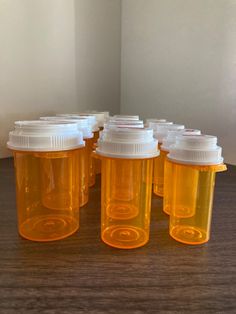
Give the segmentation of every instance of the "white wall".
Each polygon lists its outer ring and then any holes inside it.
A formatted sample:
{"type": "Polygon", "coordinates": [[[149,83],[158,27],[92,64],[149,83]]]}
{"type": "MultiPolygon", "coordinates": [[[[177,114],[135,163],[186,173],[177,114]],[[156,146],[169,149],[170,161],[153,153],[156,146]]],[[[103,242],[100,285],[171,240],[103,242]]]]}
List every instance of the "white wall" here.
{"type": "Polygon", "coordinates": [[[10,154],[5,147],[6,141],[14,120],[23,119],[32,119],[37,117],[41,114],[65,110],[65,104],[72,110],[76,110],[75,57],[74,26],[74,0],[0,0],[0,118],[0,138],[1,142],[0,147],[1,157],[5,156],[10,154]]]}
{"type": "Polygon", "coordinates": [[[110,109],[113,113],[119,111],[120,95],[120,0],[0,0],[0,157],[4,157],[9,155],[6,145],[9,130],[12,129],[13,121],[21,119],[34,119],[41,115],[50,114],[57,112],[71,112],[83,109],[110,109]]]}
{"type": "Polygon", "coordinates": [[[217,135],[224,150],[224,155],[227,162],[236,163],[236,146],[233,139],[236,128],[236,0],[72,0],[0,0],[0,158],[9,154],[5,147],[5,143],[14,120],[35,118],[43,114],[52,114],[56,112],[74,111],[84,109],[109,109],[113,114],[120,111],[120,60],[121,64],[121,109],[123,113],[138,113],[143,117],[165,117],[171,120],[184,123],[190,127],[200,128],[203,132],[217,135]],[[120,34],[122,24],[122,50],[120,34]]]}
{"type": "Polygon", "coordinates": [[[120,109],[120,83],[121,39],[121,0],[75,0],[75,10],[76,22],[75,26],[76,44],[76,60],[77,96],[82,107],[86,107],[104,110],[105,109],[109,110],[113,113],[119,113],[120,109]]]}
{"type": "Polygon", "coordinates": [[[236,125],[236,0],[122,0],[122,58],[121,81],[121,113],[137,113],[144,117],[150,117],[167,118],[172,121],[184,123],[188,127],[200,128],[205,133],[217,135],[223,148],[224,157],[227,162],[236,164],[236,147],[235,143],[236,125]]]}

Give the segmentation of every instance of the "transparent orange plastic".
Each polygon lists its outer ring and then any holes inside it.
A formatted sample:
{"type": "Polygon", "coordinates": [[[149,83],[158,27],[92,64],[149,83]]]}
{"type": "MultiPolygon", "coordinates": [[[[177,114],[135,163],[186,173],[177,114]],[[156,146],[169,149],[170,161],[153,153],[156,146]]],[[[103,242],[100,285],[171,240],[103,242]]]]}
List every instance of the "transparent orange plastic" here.
{"type": "Polygon", "coordinates": [[[79,161],[80,149],[57,152],[32,152],[14,151],[14,157],[16,180],[16,188],[18,215],[18,228],[21,236],[30,240],[43,242],[57,240],[67,237],[77,231],[79,227],[79,161]]]}
{"type": "Polygon", "coordinates": [[[92,159],[92,154],[94,147],[94,139],[92,138],[88,139],[85,139],[86,146],[85,144],[85,146],[87,150],[87,156],[89,163],[89,180],[88,184],[90,188],[91,187],[95,184],[95,175],[96,177],[95,170],[95,161],[93,157],[92,159]]]}
{"type": "Polygon", "coordinates": [[[160,149],[160,145],[159,143],[158,147],[160,150],[160,155],[154,159],[154,164],[153,183],[153,190],[154,194],[159,195],[157,196],[163,197],[164,189],[164,165],[166,157],[168,153],[169,152],[164,151],[160,149]]]}
{"type": "Polygon", "coordinates": [[[163,203],[163,211],[168,215],[170,215],[171,205],[172,196],[173,192],[172,186],[173,178],[173,170],[174,164],[168,160],[168,158],[167,157],[164,163],[164,174],[165,172],[164,180],[164,184],[163,203]]]}
{"type": "Polygon", "coordinates": [[[153,164],[153,159],[146,159],[142,160],[101,157],[102,163],[102,178],[101,205],[102,209],[101,228],[101,232],[102,240],[107,244],[116,248],[129,249],[136,248],[144,245],[148,242],[149,238],[150,212],[151,204],[152,176],[153,164]]]}
{"type": "MultiPolygon", "coordinates": [[[[101,172],[101,160],[99,158],[95,158],[94,160],[95,166],[95,174],[100,174],[101,172]]],[[[94,144],[96,144],[99,137],[99,131],[95,131],[97,132],[94,132],[94,144]]]]}
{"type": "Polygon", "coordinates": [[[80,206],[81,207],[87,204],[89,199],[89,181],[90,161],[90,149],[87,147],[89,146],[86,146],[80,149],[79,161],[80,175],[80,177],[79,175],[80,181],[80,188],[79,192],[80,206]]]}
{"type": "Polygon", "coordinates": [[[164,191],[163,206],[163,210],[166,214],[170,215],[171,205],[171,201],[173,197],[173,187],[175,183],[176,178],[178,178],[178,184],[185,187],[183,189],[179,189],[178,193],[178,197],[181,204],[185,204],[185,206],[179,205],[181,206],[175,208],[176,213],[178,213],[178,217],[190,217],[194,215],[196,210],[196,201],[198,190],[198,181],[199,173],[198,169],[193,166],[178,167],[174,166],[177,164],[170,162],[166,157],[164,165],[164,174],[165,172],[164,181],[164,191]]]}
{"type": "Polygon", "coordinates": [[[165,183],[164,205],[165,211],[170,214],[170,235],[176,240],[183,243],[195,245],[204,243],[208,241],[210,237],[210,230],[212,210],[213,199],[215,180],[215,173],[217,172],[226,170],[226,166],[222,164],[217,166],[203,166],[179,164],[172,162],[167,159],[166,162],[167,178],[170,178],[165,183]],[[169,176],[171,172],[172,181],[170,176],[169,176]]]}

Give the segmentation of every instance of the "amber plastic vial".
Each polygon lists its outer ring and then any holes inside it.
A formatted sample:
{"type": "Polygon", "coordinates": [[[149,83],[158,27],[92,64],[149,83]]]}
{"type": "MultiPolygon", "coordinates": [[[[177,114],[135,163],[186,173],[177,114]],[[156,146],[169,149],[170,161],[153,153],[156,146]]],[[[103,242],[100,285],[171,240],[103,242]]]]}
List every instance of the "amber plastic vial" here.
{"type": "Polygon", "coordinates": [[[90,123],[89,124],[89,119],[85,117],[77,116],[67,114],[61,115],[48,117],[41,117],[40,120],[51,121],[55,121],[76,123],[79,131],[82,132],[85,143],[85,147],[81,151],[79,162],[80,174],[80,207],[81,207],[88,203],[89,197],[89,186],[95,185],[95,168],[94,161],[92,157],[93,146],[94,140],[93,136],[92,127],[90,123]]]}
{"type": "Polygon", "coordinates": [[[19,121],[15,123],[15,130],[9,133],[9,138],[8,147],[13,151],[16,177],[16,187],[18,222],[18,229],[21,236],[30,240],[43,242],[62,239],[69,236],[78,230],[79,226],[79,187],[80,179],[79,160],[81,151],[84,147],[84,143],[82,137],[82,133],[77,130],[76,124],[66,123],[39,121],[19,121]]]}
{"type": "MultiPolygon", "coordinates": [[[[166,152],[162,150],[161,150],[160,154],[161,155],[154,159],[154,165],[153,186],[153,193],[160,197],[163,197],[164,189],[164,165],[166,157],[166,152]]],[[[150,125],[155,125],[156,127],[155,131],[154,132],[154,137],[158,139],[159,147],[160,150],[163,140],[167,134],[168,130],[179,130],[184,129],[184,125],[174,124],[170,124],[169,122],[161,123],[156,124],[150,121],[150,125]]]]}
{"type": "Polygon", "coordinates": [[[213,198],[215,182],[215,176],[216,172],[227,170],[223,162],[221,155],[221,147],[217,146],[217,137],[206,135],[197,135],[193,136],[183,135],[177,138],[175,144],[170,149],[166,163],[168,168],[171,167],[172,179],[172,183],[168,185],[170,201],[170,236],[177,241],[187,244],[195,245],[204,243],[208,241],[210,237],[210,231],[212,212],[213,198]]]}
{"type": "MultiPolygon", "coordinates": [[[[169,152],[171,145],[174,145],[178,136],[185,135],[200,135],[201,131],[197,129],[185,129],[183,130],[169,130],[166,137],[163,140],[163,142],[160,148],[162,154],[165,154],[164,163],[164,188],[163,207],[163,211],[167,214],[169,215],[170,211],[170,201],[172,193],[171,190],[171,186],[173,177],[172,168],[172,164],[166,162],[167,158],[167,155],[169,152]]],[[[189,177],[188,173],[185,173],[185,182],[189,181],[189,185],[191,185],[191,182],[195,180],[196,174],[197,173],[192,173],[189,177]]]]}
{"type": "MultiPolygon", "coordinates": [[[[109,112],[107,111],[103,111],[89,110],[81,113],[79,114],[82,115],[93,116],[96,120],[97,129],[94,129],[94,138],[93,147],[95,147],[97,140],[99,137],[99,131],[103,130],[104,124],[109,118],[109,112]]],[[[93,158],[94,168],[95,174],[100,174],[101,172],[101,162],[100,160],[95,158],[94,160],[93,158]]],[[[93,184],[90,183],[90,187],[91,186],[95,183],[95,180],[93,184]]]]}
{"type": "Polygon", "coordinates": [[[114,247],[124,249],[130,249],[139,247],[145,245],[149,239],[150,214],[151,204],[153,158],[158,155],[157,142],[153,137],[153,131],[150,129],[137,129],[113,128],[102,131],[102,135],[98,141],[98,145],[96,152],[101,160],[102,164],[101,210],[101,236],[103,241],[107,244],[114,247]]]}

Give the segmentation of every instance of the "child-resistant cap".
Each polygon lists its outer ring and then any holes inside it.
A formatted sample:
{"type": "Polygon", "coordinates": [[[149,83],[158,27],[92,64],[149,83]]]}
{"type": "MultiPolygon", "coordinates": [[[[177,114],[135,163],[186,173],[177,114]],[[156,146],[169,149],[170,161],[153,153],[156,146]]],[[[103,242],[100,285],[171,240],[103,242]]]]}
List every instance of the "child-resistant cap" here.
{"type": "Polygon", "coordinates": [[[94,115],[85,114],[81,114],[74,113],[70,114],[56,114],[56,116],[63,117],[71,117],[76,119],[77,118],[82,118],[80,117],[88,119],[88,122],[92,129],[92,132],[96,132],[99,131],[99,130],[96,118],[94,115]]]}
{"type": "Polygon", "coordinates": [[[215,165],[223,163],[222,151],[222,147],[217,146],[217,137],[209,135],[193,135],[195,136],[187,135],[181,135],[176,138],[176,143],[170,147],[170,152],[168,155],[169,159],[177,162],[185,164],[200,165],[215,165]]]}
{"type": "Polygon", "coordinates": [[[90,110],[85,112],[88,114],[103,114],[103,123],[104,123],[109,119],[110,115],[109,111],[102,111],[90,110]]]}
{"type": "Polygon", "coordinates": [[[159,151],[157,147],[158,141],[153,138],[153,130],[146,128],[134,128],[136,129],[128,128],[115,128],[113,129],[107,129],[102,131],[97,143],[97,148],[96,150],[97,154],[102,155],[108,157],[134,159],[152,158],[159,155],[159,151]]]}
{"type": "Polygon", "coordinates": [[[113,116],[112,116],[108,119],[111,120],[139,120],[139,116],[137,115],[115,115],[113,116]]]}
{"type": "Polygon", "coordinates": [[[104,124],[104,127],[105,129],[110,128],[114,128],[118,127],[123,128],[143,128],[144,126],[143,121],[141,120],[111,120],[104,124]]]}
{"type": "Polygon", "coordinates": [[[170,146],[174,144],[176,140],[177,137],[184,134],[187,135],[197,135],[201,134],[201,131],[197,129],[184,129],[182,130],[168,130],[167,135],[163,140],[162,144],[161,149],[165,151],[169,151],[170,150],[170,146]]]}
{"type": "Polygon", "coordinates": [[[84,117],[70,117],[72,116],[66,117],[54,116],[51,116],[47,117],[40,117],[40,120],[49,121],[56,121],[67,122],[76,123],[79,131],[81,131],[83,135],[83,138],[86,139],[92,138],[93,136],[92,128],[89,122],[89,119],[84,117]]]}
{"type": "Polygon", "coordinates": [[[179,124],[175,124],[171,123],[172,124],[165,123],[161,123],[163,124],[156,124],[155,127],[154,132],[154,136],[157,140],[158,138],[158,142],[162,143],[164,138],[167,136],[167,132],[170,130],[182,130],[184,129],[184,125],[179,124]]]}
{"type": "Polygon", "coordinates": [[[103,126],[105,122],[105,114],[103,112],[87,111],[89,112],[84,112],[78,113],[78,115],[82,115],[85,116],[83,115],[93,116],[95,117],[97,124],[98,127],[103,127],[103,126]]]}
{"type": "Polygon", "coordinates": [[[32,120],[30,121],[16,121],[14,125],[15,129],[9,133],[9,140],[7,144],[8,148],[13,150],[28,151],[44,151],[44,152],[68,150],[75,149],[81,147],[85,145],[83,138],[82,132],[78,131],[77,124],[68,122],[45,121],[39,120],[32,120]]]}

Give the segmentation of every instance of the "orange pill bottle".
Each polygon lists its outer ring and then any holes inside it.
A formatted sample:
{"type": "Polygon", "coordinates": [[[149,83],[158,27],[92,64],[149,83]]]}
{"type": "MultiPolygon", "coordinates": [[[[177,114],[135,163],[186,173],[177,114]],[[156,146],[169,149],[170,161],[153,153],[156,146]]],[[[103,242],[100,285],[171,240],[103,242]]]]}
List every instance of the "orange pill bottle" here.
{"type": "Polygon", "coordinates": [[[98,141],[98,145],[96,152],[102,163],[101,211],[101,237],[104,242],[109,245],[117,248],[128,249],[136,248],[145,245],[149,239],[150,216],[151,204],[152,182],[153,160],[159,153],[157,149],[157,142],[153,137],[153,131],[150,129],[114,128],[103,130],[98,141]]]}
{"type": "MultiPolygon", "coordinates": [[[[154,160],[153,179],[153,193],[161,197],[163,196],[163,190],[164,170],[164,163],[165,155],[163,152],[154,160]]],[[[152,128],[154,133],[154,137],[158,140],[158,148],[160,151],[160,147],[162,143],[164,137],[166,136],[168,128],[169,127],[173,125],[173,122],[155,119],[148,119],[147,122],[148,123],[150,128],[152,128]]]]}
{"type": "Polygon", "coordinates": [[[80,179],[79,158],[84,146],[84,142],[82,137],[82,133],[78,131],[76,124],[72,123],[66,123],[42,121],[21,121],[15,122],[15,129],[9,135],[8,147],[13,151],[15,168],[18,221],[18,229],[21,236],[30,240],[43,242],[57,240],[67,237],[77,231],[79,227],[79,189],[80,179]]]}
{"type": "MultiPolygon", "coordinates": [[[[98,113],[82,112],[83,113],[78,113],[79,116],[88,117],[92,126],[94,136],[93,139],[93,149],[95,149],[99,135],[100,130],[102,130],[104,123],[106,114],[102,113],[98,113]]],[[[94,170],[95,175],[101,173],[101,163],[99,159],[93,158],[94,170]]],[[[94,185],[95,184],[95,180],[93,183],[91,180],[90,185],[90,187],[94,185]]]]}
{"type": "Polygon", "coordinates": [[[56,121],[76,123],[79,131],[82,132],[85,143],[85,147],[81,150],[80,159],[80,174],[81,172],[80,179],[80,207],[81,207],[87,204],[89,200],[89,186],[94,185],[95,183],[95,174],[94,161],[92,157],[94,139],[93,138],[93,134],[91,126],[89,122],[89,119],[85,117],[64,115],[66,116],[58,116],[40,117],[40,120],[51,121],[56,121]]]}
{"type": "MultiPolygon", "coordinates": [[[[96,118],[94,115],[75,113],[71,113],[69,114],[57,114],[57,117],[61,117],[75,119],[87,119],[88,121],[89,126],[92,130],[93,136],[94,137],[90,140],[86,142],[90,142],[85,146],[87,146],[90,153],[89,162],[89,176],[88,183],[89,187],[90,187],[94,186],[96,179],[96,167],[95,163],[98,162],[93,158],[92,157],[92,152],[99,136],[99,129],[96,118]]],[[[83,203],[84,204],[87,202],[83,203]]]]}
{"type": "Polygon", "coordinates": [[[194,136],[184,135],[177,137],[175,144],[171,146],[166,162],[167,166],[171,168],[172,178],[171,184],[169,185],[170,207],[169,213],[170,215],[170,224],[169,228],[170,236],[177,241],[187,244],[195,245],[204,243],[208,241],[210,237],[210,231],[213,199],[215,183],[215,176],[216,172],[227,170],[223,163],[223,159],[221,155],[222,148],[217,145],[217,139],[215,136],[203,135],[196,135],[194,136]]]}
{"type": "MultiPolygon", "coordinates": [[[[171,191],[171,186],[173,177],[172,170],[170,163],[166,163],[167,154],[169,153],[170,149],[171,146],[174,145],[177,137],[183,135],[200,135],[201,131],[197,129],[185,129],[181,130],[168,130],[167,135],[163,140],[161,147],[160,146],[161,153],[165,155],[164,164],[164,188],[163,207],[163,211],[167,214],[169,215],[170,211],[170,207],[171,191]]],[[[189,180],[189,184],[190,186],[193,179],[193,177],[191,176],[186,176],[185,179],[186,181],[189,180]]]]}
{"type": "MultiPolygon", "coordinates": [[[[79,113],[80,115],[93,117],[96,121],[97,130],[94,130],[94,148],[96,145],[97,141],[99,137],[99,131],[103,130],[104,124],[109,118],[109,112],[107,111],[101,111],[90,110],[83,112],[79,113]]],[[[96,158],[93,160],[95,169],[95,174],[100,174],[101,172],[101,163],[99,159],[96,158]]]]}
{"type": "MultiPolygon", "coordinates": [[[[164,167],[166,156],[167,155],[166,151],[160,149],[162,144],[163,140],[167,135],[168,130],[182,130],[184,129],[184,125],[176,124],[161,123],[157,124],[154,133],[154,137],[158,140],[160,152],[160,156],[155,159],[154,161],[154,165],[153,186],[153,193],[160,197],[163,197],[164,191],[164,167]]],[[[151,125],[153,124],[152,122],[151,125]]]]}

